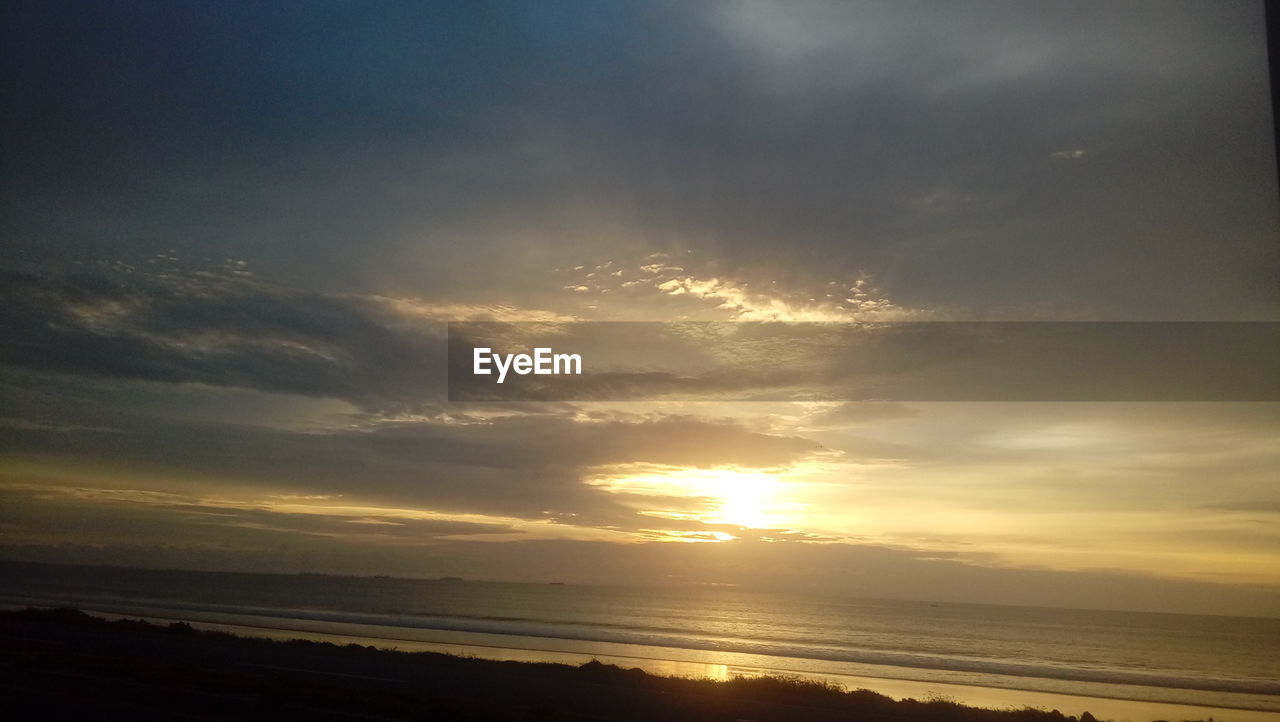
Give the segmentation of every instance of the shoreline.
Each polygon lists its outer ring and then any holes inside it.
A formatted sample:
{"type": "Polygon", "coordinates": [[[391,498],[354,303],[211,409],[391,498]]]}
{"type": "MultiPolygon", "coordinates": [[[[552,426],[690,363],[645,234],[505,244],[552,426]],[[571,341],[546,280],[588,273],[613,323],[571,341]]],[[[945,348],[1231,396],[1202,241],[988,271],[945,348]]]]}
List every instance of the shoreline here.
{"type": "Polygon", "coordinates": [[[847,692],[818,682],[775,678],[737,679],[725,682],[661,677],[592,660],[582,665],[493,661],[427,652],[388,651],[365,645],[299,640],[271,640],[198,629],[184,622],[164,626],[128,619],[109,621],[70,608],[0,613],[0,645],[10,669],[0,679],[11,708],[34,716],[153,719],[237,719],[256,716],[277,719],[457,719],[514,722],[518,720],[628,722],[751,720],[757,722],[864,720],[879,722],[1093,722],[1093,715],[1077,717],[1039,710],[981,710],[942,700],[896,701],[870,691],[847,692]]]}
{"type": "Polygon", "coordinates": [[[421,643],[540,652],[545,654],[574,653],[714,667],[759,668],[818,678],[835,676],[989,689],[1219,709],[1251,710],[1280,713],[1280,685],[1267,690],[1176,683],[1166,684],[1162,678],[1106,679],[1087,676],[1066,668],[1061,676],[1001,670],[912,664],[704,646],[610,639],[602,637],[456,626],[451,618],[407,618],[417,623],[398,623],[385,615],[327,610],[208,604],[170,606],[160,599],[144,600],[70,596],[26,596],[0,595],[0,609],[66,606],[105,614],[224,625],[244,629],[284,630],[309,635],[337,635],[388,640],[396,644],[421,643]],[[431,619],[445,624],[424,623],[431,619]]]}
{"type": "MultiPolygon", "coordinates": [[[[815,671],[771,664],[772,658],[762,658],[755,664],[727,664],[605,651],[600,648],[624,648],[629,645],[606,643],[594,645],[565,640],[514,637],[509,635],[441,631],[441,636],[452,637],[454,641],[343,633],[267,624],[240,624],[170,616],[142,615],[142,619],[156,625],[183,625],[207,632],[286,642],[303,638],[314,642],[366,646],[409,653],[439,653],[462,659],[469,658],[528,664],[550,663],[576,666],[594,661],[642,671],[663,678],[688,678],[722,683],[736,678],[787,677],[854,690],[868,690],[897,700],[920,699],[945,700],[969,707],[989,709],[1051,709],[1073,717],[1089,713],[1100,719],[1131,720],[1138,722],[1153,720],[1212,719],[1222,722],[1261,722],[1280,719],[1280,713],[1254,708],[1155,701],[1139,698],[1042,690],[870,675],[815,671]],[[530,647],[514,646],[522,640],[542,644],[530,647]],[[559,641],[579,649],[553,649],[559,641]],[[508,639],[480,640],[476,636],[508,639]]],[[[139,619],[139,615],[91,609],[96,616],[117,621],[139,619]]],[[[654,653],[685,651],[660,648],[639,648],[654,653]]],[[[289,621],[306,624],[307,620],[269,619],[276,622],[289,621]]]]}

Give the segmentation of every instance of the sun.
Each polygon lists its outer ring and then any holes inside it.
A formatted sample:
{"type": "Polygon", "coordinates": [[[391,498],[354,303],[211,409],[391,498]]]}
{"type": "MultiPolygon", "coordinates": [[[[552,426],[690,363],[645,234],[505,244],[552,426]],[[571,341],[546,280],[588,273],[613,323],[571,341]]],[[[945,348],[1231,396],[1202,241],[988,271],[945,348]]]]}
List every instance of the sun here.
{"type": "Polygon", "coordinates": [[[643,470],[629,469],[596,478],[588,483],[630,497],[643,515],[663,518],[693,520],[709,524],[719,524],[754,529],[779,528],[785,525],[779,511],[779,500],[782,484],[775,474],[735,467],[713,468],[648,467],[643,470]]]}
{"type": "Polygon", "coordinates": [[[747,528],[766,528],[777,526],[778,518],[770,512],[778,486],[777,480],[768,474],[726,469],[715,469],[704,479],[705,485],[719,501],[719,508],[704,520],[713,523],[729,524],[747,528]]]}

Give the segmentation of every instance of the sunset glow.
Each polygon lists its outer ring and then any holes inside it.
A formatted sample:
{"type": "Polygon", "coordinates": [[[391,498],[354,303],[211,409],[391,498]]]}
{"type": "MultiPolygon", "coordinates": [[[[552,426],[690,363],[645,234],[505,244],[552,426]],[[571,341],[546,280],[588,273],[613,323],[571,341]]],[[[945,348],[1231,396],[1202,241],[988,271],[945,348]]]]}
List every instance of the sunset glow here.
{"type": "Polygon", "coordinates": [[[1280,606],[1280,392],[1272,369],[1280,355],[1275,149],[1262,7],[1255,2],[1164,4],[805,2],[306,3],[241,10],[237,4],[17,2],[0,45],[12,72],[0,280],[0,561],[602,584],[679,584],[804,590],[837,595],[1211,613],[1271,613],[1280,606]],[[1222,343],[1242,326],[1256,343],[1222,343]]]}
{"type": "Polygon", "coordinates": [[[787,526],[785,484],[778,473],[733,468],[693,469],[652,469],[642,472],[603,476],[587,481],[592,485],[629,498],[628,502],[635,505],[640,514],[667,519],[695,521],[705,524],[734,526],[753,529],[779,528],[787,526]]]}

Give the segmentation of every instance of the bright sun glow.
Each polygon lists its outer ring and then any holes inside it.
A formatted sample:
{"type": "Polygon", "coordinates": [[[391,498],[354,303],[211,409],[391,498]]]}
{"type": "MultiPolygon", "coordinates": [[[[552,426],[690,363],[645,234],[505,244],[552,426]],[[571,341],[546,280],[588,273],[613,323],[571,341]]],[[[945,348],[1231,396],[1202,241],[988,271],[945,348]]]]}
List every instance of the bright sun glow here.
{"type": "Polygon", "coordinates": [[[590,482],[609,491],[630,497],[642,514],[659,518],[693,520],[705,523],[730,525],[747,528],[777,528],[785,526],[778,507],[781,483],[775,475],[758,471],[733,468],[664,468],[602,476],[590,482]]]}

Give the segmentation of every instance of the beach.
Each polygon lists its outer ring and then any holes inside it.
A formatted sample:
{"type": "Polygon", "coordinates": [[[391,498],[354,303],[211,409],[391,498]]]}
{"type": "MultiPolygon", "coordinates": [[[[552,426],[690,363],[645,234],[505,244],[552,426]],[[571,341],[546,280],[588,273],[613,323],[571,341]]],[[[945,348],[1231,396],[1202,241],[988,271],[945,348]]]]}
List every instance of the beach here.
{"type": "Polygon", "coordinates": [[[180,622],[201,630],[282,641],[295,639],[492,660],[577,666],[594,661],[660,676],[718,681],[775,676],[797,678],[850,690],[867,689],[894,699],[944,700],[991,709],[1032,708],[1136,722],[1211,718],[1228,722],[1263,722],[1280,718],[1280,699],[1270,672],[1268,646],[1275,620],[1181,618],[1177,615],[1150,615],[861,600],[806,599],[723,590],[657,590],[306,575],[257,575],[5,564],[0,604],[13,611],[27,607],[75,607],[109,620],[143,619],[163,627],[180,622]],[[1215,625],[1200,636],[1181,631],[1215,625]]]}
{"type": "Polygon", "coordinates": [[[1280,722],[1280,186],[1277,179],[1280,0],[1208,2],[1009,0],[540,0],[536,2],[6,0],[0,30],[5,91],[0,296],[0,710],[2,719],[615,721],[620,722],[1280,722]]]}
{"type": "Polygon", "coordinates": [[[138,620],[108,620],[71,609],[30,610],[0,613],[7,707],[21,717],[117,719],[409,719],[492,720],[780,720],[939,720],[1047,722],[1093,718],[1027,707],[998,710],[974,709],[942,697],[900,701],[866,690],[846,691],[832,683],[773,676],[716,680],[660,676],[594,659],[575,666],[559,663],[505,662],[429,652],[391,651],[353,642],[283,641],[239,636],[180,623],[161,625],[138,620]]]}

